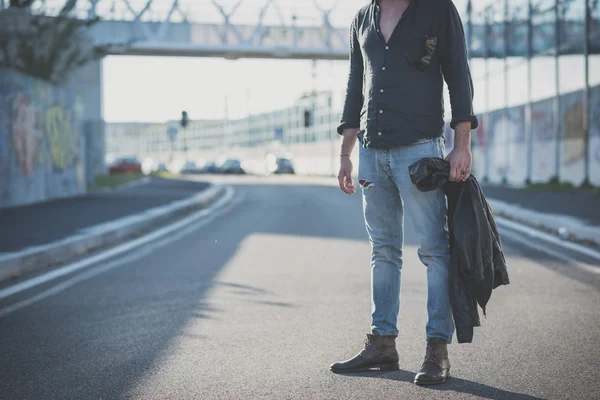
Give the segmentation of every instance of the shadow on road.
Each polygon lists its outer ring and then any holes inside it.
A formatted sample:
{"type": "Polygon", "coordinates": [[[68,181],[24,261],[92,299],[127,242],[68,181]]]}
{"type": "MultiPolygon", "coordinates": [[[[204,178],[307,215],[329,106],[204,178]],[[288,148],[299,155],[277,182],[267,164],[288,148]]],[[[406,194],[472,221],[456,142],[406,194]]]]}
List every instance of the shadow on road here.
{"type": "MultiPolygon", "coordinates": [[[[430,391],[441,392],[451,391],[454,392],[468,394],[486,399],[500,399],[523,400],[546,400],[541,398],[524,394],[499,389],[488,385],[466,380],[451,376],[445,384],[426,386],[420,386],[430,391]]],[[[357,376],[369,378],[391,380],[405,382],[413,384],[415,373],[404,370],[379,373],[375,371],[352,374],[347,374],[344,376],[357,376]]],[[[433,397],[442,396],[442,394],[432,394],[433,397]]]]}

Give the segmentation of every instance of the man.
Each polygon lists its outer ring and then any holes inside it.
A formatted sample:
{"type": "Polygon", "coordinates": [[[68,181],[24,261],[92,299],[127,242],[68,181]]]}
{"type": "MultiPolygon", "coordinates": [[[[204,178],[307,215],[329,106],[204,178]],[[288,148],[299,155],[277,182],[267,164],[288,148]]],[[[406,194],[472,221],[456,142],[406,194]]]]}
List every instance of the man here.
{"type": "Polygon", "coordinates": [[[426,336],[427,342],[425,360],[414,382],[418,384],[444,383],[451,369],[446,345],[452,342],[454,328],[448,290],[448,275],[450,264],[445,197],[443,191],[419,192],[409,178],[408,165],[424,157],[444,157],[443,127],[444,123],[443,79],[447,82],[450,94],[452,113],[451,127],[455,130],[455,146],[446,158],[451,166],[451,181],[464,181],[469,177],[471,168],[470,131],[479,125],[472,108],[473,88],[467,60],[464,32],[458,12],[451,0],[373,0],[370,4],[361,9],[352,22],[350,40],[350,68],[343,114],[338,131],[343,137],[340,156],[339,186],[346,194],[354,194],[356,190],[351,177],[353,167],[350,156],[358,137],[361,144],[359,152],[359,181],[362,191],[365,223],[372,247],[372,325],[364,349],[352,359],[331,365],[333,372],[353,372],[371,369],[394,370],[399,368],[395,339],[398,335],[397,320],[399,312],[403,238],[403,219],[405,212],[411,219],[420,243],[418,254],[427,269],[428,294],[426,336]]]}

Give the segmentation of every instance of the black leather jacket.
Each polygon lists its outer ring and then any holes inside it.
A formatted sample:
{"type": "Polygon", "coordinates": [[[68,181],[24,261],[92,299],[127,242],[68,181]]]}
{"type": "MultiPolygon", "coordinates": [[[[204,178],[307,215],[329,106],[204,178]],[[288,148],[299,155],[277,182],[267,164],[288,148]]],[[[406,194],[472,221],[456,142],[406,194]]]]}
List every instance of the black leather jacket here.
{"type": "Polygon", "coordinates": [[[450,298],[456,329],[458,343],[472,342],[473,328],[480,325],[477,303],[483,310],[484,314],[493,289],[501,285],[510,284],[499,233],[491,210],[477,181],[472,174],[466,182],[449,182],[450,164],[441,158],[424,158],[409,166],[410,178],[420,191],[424,192],[442,188],[447,196],[448,204],[448,220],[451,254],[451,270],[449,276],[450,298]]]}

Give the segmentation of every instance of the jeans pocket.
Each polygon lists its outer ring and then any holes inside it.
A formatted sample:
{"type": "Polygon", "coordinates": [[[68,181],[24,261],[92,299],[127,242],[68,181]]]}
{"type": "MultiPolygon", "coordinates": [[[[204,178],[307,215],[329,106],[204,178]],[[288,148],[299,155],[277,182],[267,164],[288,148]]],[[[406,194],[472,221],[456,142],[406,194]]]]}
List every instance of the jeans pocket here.
{"type": "MultiPolygon", "coordinates": [[[[359,147],[359,153],[358,176],[359,181],[372,182],[376,180],[378,171],[377,158],[377,150],[371,148],[359,147]]],[[[363,186],[361,183],[361,187],[363,186]]]]}
{"type": "Polygon", "coordinates": [[[443,159],[445,159],[446,155],[445,140],[442,135],[442,137],[436,138],[435,141],[437,146],[437,150],[438,154],[437,157],[439,157],[443,159]]]}

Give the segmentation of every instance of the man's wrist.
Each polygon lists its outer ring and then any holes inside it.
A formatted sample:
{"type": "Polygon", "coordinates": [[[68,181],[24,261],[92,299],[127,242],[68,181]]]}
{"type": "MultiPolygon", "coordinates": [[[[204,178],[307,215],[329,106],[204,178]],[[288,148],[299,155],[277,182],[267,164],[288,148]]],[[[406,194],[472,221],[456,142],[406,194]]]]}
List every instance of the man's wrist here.
{"type": "Polygon", "coordinates": [[[342,136],[357,136],[360,130],[359,128],[344,128],[342,132],[342,136]]]}
{"type": "Polygon", "coordinates": [[[471,126],[470,122],[466,121],[465,122],[461,122],[455,126],[455,139],[454,137],[455,146],[462,149],[466,149],[470,150],[471,132],[471,126]]]}

